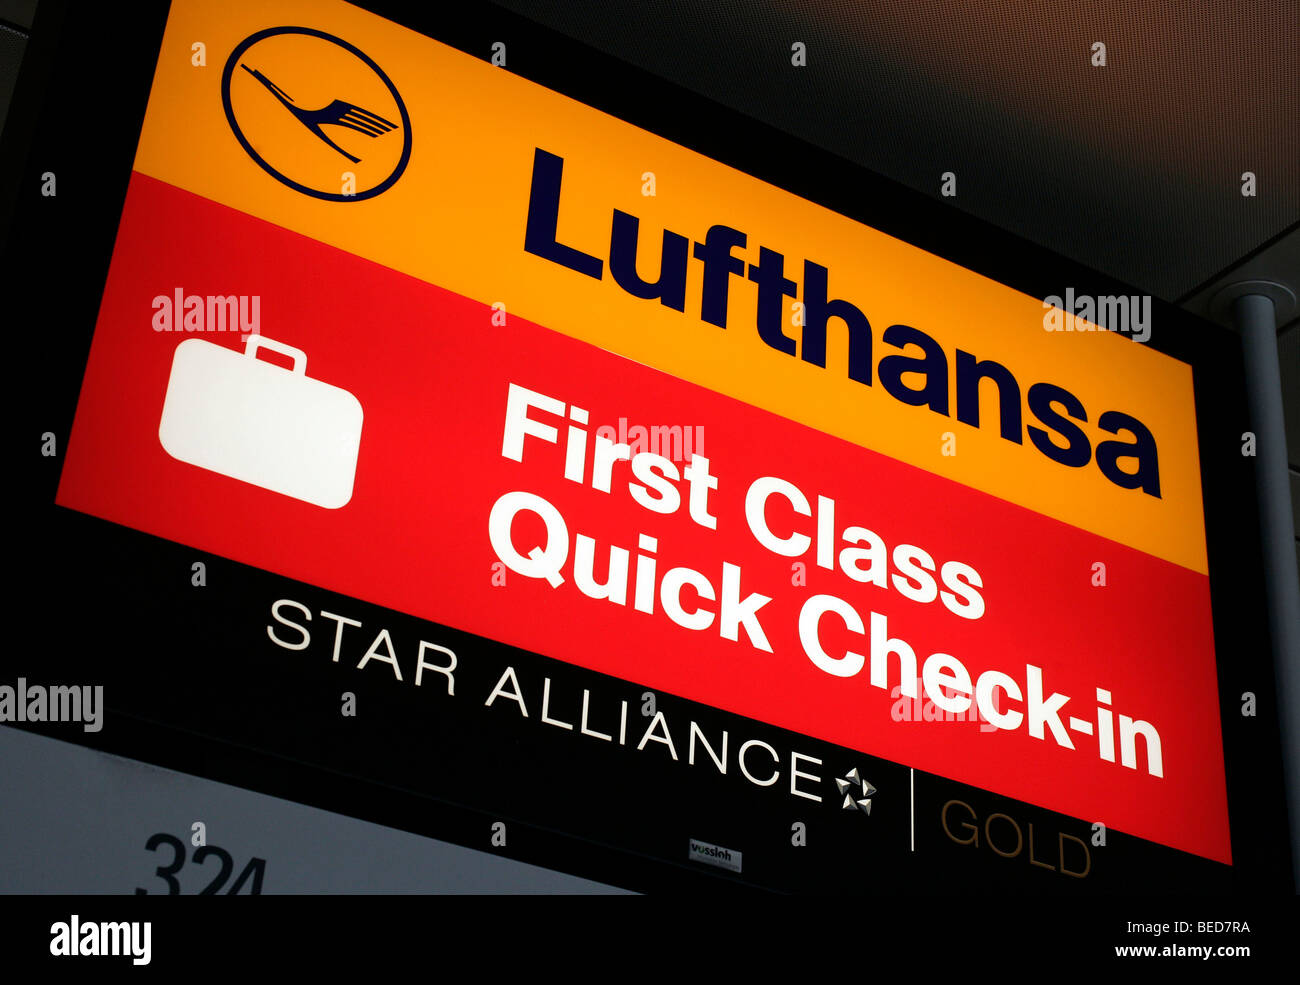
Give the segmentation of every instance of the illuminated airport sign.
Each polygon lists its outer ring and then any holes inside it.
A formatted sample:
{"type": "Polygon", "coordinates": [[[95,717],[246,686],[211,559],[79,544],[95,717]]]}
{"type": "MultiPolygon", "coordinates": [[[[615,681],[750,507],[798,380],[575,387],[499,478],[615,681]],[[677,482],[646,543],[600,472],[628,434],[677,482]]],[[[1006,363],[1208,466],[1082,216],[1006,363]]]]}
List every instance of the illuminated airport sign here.
{"type": "MultiPolygon", "coordinates": [[[[293,579],[1221,862],[1231,861],[1191,367],[973,272],[484,62],[343,3],[174,3],[166,30],[58,494],[60,504],[293,579]],[[214,64],[195,66],[190,45],[202,37],[214,64]]],[[[738,761],[718,740],[645,717],[628,726],[626,702],[597,705],[585,690],[534,696],[502,672],[484,706],[612,744],[654,744],[698,767],[738,761]]],[[[268,637],[287,660],[313,638],[333,638],[333,662],[367,636],[357,670],[415,687],[452,674],[453,653],[431,640],[408,650],[286,596],[266,613],[268,637]]],[[[869,776],[832,776],[804,755],[740,752],[745,775],[866,814],[874,792],[869,776]]],[[[714,862],[733,847],[699,842],[714,862]]]]}

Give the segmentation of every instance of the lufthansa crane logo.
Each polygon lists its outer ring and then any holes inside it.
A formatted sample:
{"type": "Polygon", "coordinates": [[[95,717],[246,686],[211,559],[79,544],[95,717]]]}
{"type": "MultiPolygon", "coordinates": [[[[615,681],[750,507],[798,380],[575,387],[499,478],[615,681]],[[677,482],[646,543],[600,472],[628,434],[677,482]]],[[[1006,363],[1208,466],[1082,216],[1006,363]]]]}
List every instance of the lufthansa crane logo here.
{"type": "Polygon", "coordinates": [[[226,62],[222,78],[223,107],[232,132],[250,158],[272,177],[298,192],[329,201],[361,201],[381,194],[396,182],[408,164],[412,143],[409,113],[393,82],[374,60],[347,41],[312,28],[284,26],[258,31],[237,45],[226,62]]]}

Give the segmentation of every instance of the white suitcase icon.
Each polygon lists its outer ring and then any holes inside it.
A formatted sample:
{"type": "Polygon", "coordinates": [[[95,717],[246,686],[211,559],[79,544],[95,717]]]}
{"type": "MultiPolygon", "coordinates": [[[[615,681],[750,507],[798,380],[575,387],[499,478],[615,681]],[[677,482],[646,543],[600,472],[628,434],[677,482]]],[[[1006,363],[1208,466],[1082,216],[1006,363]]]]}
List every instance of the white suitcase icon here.
{"type": "Polygon", "coordinates": [[[187,339],[176,347],[159,429],[160,444],[175,459],[331,510],[345,506],[352,497],[363,418],[362,406],[351,392],[305,375],[306,353],[261,335],[247,335],[244,354],[198,338],[187,339]],[[256,358],[261,346],[293,358],[292,371],[256,358]]]}

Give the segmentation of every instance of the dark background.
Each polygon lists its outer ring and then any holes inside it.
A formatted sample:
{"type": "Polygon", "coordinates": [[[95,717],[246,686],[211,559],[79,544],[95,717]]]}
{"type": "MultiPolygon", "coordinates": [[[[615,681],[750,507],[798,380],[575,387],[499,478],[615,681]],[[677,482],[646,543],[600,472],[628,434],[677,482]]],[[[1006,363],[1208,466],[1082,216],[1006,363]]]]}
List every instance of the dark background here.
{"type": "MultiPolygon", "coordinates": [[[[8,365],[6,435],[15,487],[8,645],[0,650],[0,679],[104,683],[109,720],[101,734],[24,726],[65,740],[633,890],[987,892],[991,888],[1062,894],[1152,890],[1268,893],[1286,889],[1289,871],[1250,458],[1240,455],[1240,435],[1247,430],[1239,340],[1227,330],[1158,299],[1151,345],[1194,365],[1235,865],[1226,867],[1111,832],[1086,881],[949,842],[938,825],[938,809],[958,797],[984,815],[998,810],[1046,833],[1062,829],[1088,840],[1085,823],[917,773],[916,853],[906,850],[906,769],[660,694],[658,702],[674,724],[694,718],[712,734],[759,737],[832,763],[861,766],[881,792],[870,820],[668,761],[431,696],[320,657],[323,644],[292,655],[271,645],[262,628],[280,596],[451,646],[485,695],[505,664],[571,692],[587,687],[638,702],[642,688],[347,599],[53,506],[61,459],[39,456],[40,434],[68,435],[167,7],[159,2],[133,5],[129,19],[103,5],[40,3],[6,126],[1,187],[13,212],[4,257],[8,365]],[[686,862],[687,838],[698,838],[745,853],[741,877],[686,862]],[[338,715],[341,691],[354,690],[366,712],[357,719],[338,715]],[[490,848],[486,830],[497,819],[510,826],[506,849],[490,848]],[[40,173],[58,174],[58,197],[39,196],[40,173]],[[809,823],[806,849],[790,846],[790,824],[809,823]],[[208,588],[190,586],[190,564],[208,564],[208,588]],[[1259,716],[1244,719],[1238,696],[1259,696],[1259,716]]],[[[1047,246],[1141,280],[1160,299],[1208,282],[1232,256],[1173,260],[1169,238],[1213,241],[1229,253],[1283,242],[1296,199],[1275,196],[1251,219],[1194,237],[1189,227],[1216,229],[1217,205],[1200,209],[1200,223],[1143,222],[1143,215],[1123,211],[1123,192],[1104,209],[1072,184],[1064,204],[1091,232],[1030,241],[976,217],[1021,211],[1020,232],[1043,210],[1011,202],[1024,186],[1027,140],[1004,142],[1001,162],[938,169],[958,171],[961,206],[916,189],[927,182],[910,170],[926,140],[961,159],[977,132],[996,140],[995,108],[974,118],[960,109],[972,91],[952,89],[949,110],[968,122],[949,128],[922,97],[906,120],[907,85],[875,86],[868,71],[855,89],[818,66],[852,60],[855,42],[823,23],[828,53],[809,41],[811,71],[787,90],[789,42],[780,4],[765,6],[766,16],[730,34],[738,7],[718,7],[712,32],[680,33],[689,20],[654,21],[658,31],[635,31],[645,16],[593,15],[576,28],[558,8],[536,8],[599,46],[595,48],[490,4],[406,18],[396,4],[363,5],[479,57],[489,57],[492,43],[505,40],[508,69],[1038,297],[1073,286],[1079,294],[1134,293],[1110,275],[1078,265],[1047,246]],[[892,113],[894,130],[844,114],[837,100],[858,99],[862,113],[892,113]],[[730,62],[692,48],[726,36],[730,62]],[[636,66],[645,64],[694,87],[679,86],[636,66]],[[796,120],[809,100],[829,107],[796,120]],[[767,88],[742,84],[770,72],[767,88]]],[[[1259,102],[1270,125],[1285,125],[1295,101],[1259,102]]],[[[1027,193],[1029,201],[1060,203],[1063,188],[1040,184],[1027,193]]],[[[882,53],[872,71],[897,81],[910,77],[882,53]]],[[[1013,107],[978,88],[987,106],[1000,106],[1004,126],[1013,107]]],[[[141,881],[158,863],[141,855],[141,881]]]]}

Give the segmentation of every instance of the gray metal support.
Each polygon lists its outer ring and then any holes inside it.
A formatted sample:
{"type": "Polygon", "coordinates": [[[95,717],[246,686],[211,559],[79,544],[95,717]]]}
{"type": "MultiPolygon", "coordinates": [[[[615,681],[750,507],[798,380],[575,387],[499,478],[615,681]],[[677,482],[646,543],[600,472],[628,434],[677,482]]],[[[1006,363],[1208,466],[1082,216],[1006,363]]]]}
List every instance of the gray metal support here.
{"type": "Polygon", "coordinates": [[[1246,293],[1232,300],[1233,320],[1242,335],[1251,425],[1256,438],[1256,473],[1269,628],[1272,641],[1290,832],[1294,888],[1300,893],[1300,577],[1296,568],[1295,533],[1290,494],[1274,299],[1262,293],[1246,293]]]}

